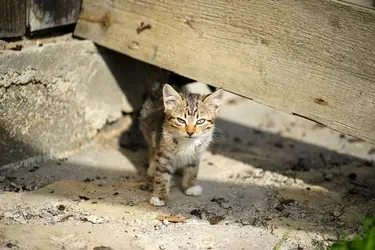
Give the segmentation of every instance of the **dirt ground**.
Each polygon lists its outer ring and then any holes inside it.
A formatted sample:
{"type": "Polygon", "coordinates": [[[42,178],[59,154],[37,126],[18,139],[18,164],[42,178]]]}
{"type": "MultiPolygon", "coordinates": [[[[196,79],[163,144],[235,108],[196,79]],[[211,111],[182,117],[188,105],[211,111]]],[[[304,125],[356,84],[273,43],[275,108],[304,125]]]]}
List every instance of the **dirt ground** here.
{"type": "Polygon", "coordinates": [[[132,121],[131,116],[125,116],[118,122],[107,126],[93,144],[84,151],[67,159],[43,163],[27,169],[9,170],[0,175],[0,248],[7,249],[201,249],[323,249],[344,235],[360,232],[361,221],[365,215],[375,215],[375,146],[341,134],[304,119],[277,111],[232,94],[226,93],[213,148],[204,155],[199,175],[203,190],[202,196],[197,198],[185,196],[180,190],[178,176],[167,207],[155,208],[147,203],[150,196],[144,177],[147,156],[146,149],[140,141],[137,131],[128,132],[132,121]]]}

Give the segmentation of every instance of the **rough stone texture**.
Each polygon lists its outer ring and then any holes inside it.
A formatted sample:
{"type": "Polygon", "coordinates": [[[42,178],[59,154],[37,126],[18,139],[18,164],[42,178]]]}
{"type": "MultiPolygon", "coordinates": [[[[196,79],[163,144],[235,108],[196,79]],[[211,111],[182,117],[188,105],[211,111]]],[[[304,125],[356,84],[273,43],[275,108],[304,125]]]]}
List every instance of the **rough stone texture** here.
{"type": "Polygon", "coordinates": [[[37,46],[28,46],[19,51],[2,51],[0,57],[0,168],[14,167],[33,164],[36,160],[47,158],[63,157],[91,140],[107,122],[112,122],[120,118],[123,112],[131,112],[140,107],[142,99],[144,74],[140,74],[143,70],[144,64],[119,54],[96,46],[90,41],[69,40],[71,41],[56,42],[37,46]],[[129,98],[124,94],[124,90],[131,94],[129,98]]]}

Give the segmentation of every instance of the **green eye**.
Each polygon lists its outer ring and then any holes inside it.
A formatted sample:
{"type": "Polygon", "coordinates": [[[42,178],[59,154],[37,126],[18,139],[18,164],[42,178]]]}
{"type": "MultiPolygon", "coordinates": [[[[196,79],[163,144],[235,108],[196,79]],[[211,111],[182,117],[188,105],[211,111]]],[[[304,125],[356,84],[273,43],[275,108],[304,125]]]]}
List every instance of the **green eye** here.
{"type": "Polygon", "coordinates": [[[198,124],[202,124],[207,120],[203,119],[200,119],[195,123],[198,124]]]}
{"type": "Polygon", "coordinates": [[[178,122],[183,123],[181,124],[186,124],[185,120],[180,118],[176,118],[178,122]]]}

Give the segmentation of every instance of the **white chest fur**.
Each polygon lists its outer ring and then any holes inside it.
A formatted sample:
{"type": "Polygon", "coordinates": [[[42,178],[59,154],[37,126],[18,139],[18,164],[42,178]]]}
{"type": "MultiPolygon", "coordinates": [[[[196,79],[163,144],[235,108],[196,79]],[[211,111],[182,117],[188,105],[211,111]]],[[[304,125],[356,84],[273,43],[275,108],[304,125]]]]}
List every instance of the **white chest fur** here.
{"type": "Polygon", "coordinates": [[[174,167],[183,167],[187,165],[196,163],[200,156],[202,150],[202,146],[204,143],[201,138],[180,138],[178,141],[178,145],[175,157],[174,156],[173,163],[174,167]]]}

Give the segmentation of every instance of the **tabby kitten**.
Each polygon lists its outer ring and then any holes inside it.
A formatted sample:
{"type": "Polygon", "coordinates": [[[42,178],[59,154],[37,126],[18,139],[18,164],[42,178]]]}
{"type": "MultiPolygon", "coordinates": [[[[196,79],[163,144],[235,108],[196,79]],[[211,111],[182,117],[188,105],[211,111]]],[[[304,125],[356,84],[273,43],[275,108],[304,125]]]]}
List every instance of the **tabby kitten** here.
{"type": "Polygon", "coordinates": [[[153,182],[153,194],[149,202],[155,206],[164,206],[168,198],[171,179],[176,170],[181,168],[183,173],[182,182],[182,187],[186,195],[193,196],[199,196],[202,192],[201,186],[197,184],[197,176],[201,155],[208,147],[212,139],[214,128],[214,120],[218,115],[220,103],[223,93],[224,92],[220,89],[206,96],[192,93],[178,93],[172,86],[165,84],[162,89],[159,88],[159,95],[148,98],[145,102],[141,111],[140,122],[140,128],[148,146],[149,152],[149,161],[148,176],[153,182]]]}

